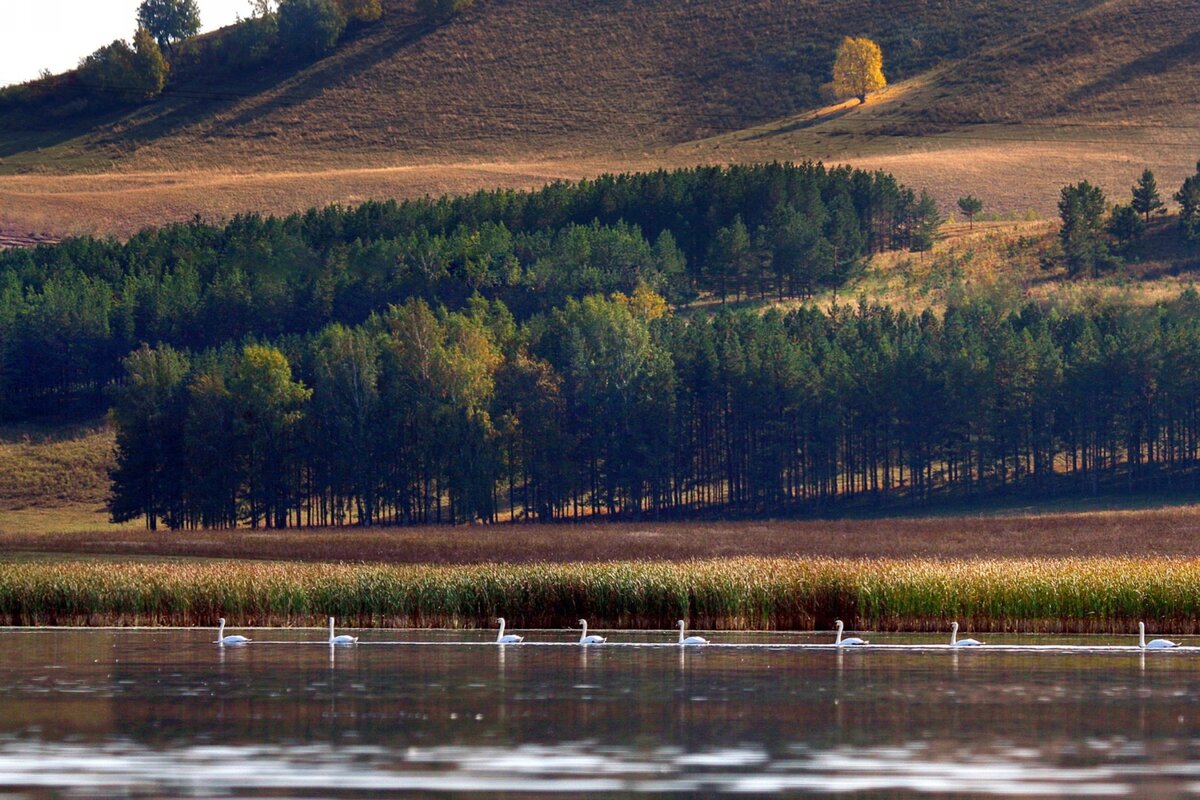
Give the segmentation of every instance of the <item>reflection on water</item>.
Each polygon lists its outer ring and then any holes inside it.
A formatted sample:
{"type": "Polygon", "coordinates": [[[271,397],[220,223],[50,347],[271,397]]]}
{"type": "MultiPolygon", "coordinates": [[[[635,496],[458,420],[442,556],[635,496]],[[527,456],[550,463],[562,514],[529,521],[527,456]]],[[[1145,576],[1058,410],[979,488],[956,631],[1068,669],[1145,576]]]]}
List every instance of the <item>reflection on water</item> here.
{"type": "Polygon", "coordinates": [[[219,650],[204,631],[3,631],[0,652],[0,796],[367,796],[410,794],[714,794],[911,796],[1177,795],[1200,793],[1200,653],[1068,653],[699,648],[461,647],[450,643],[464,634],[366,631],[363,639],[414,638],[441,643],[417,647],[366,646],[338,648],[300,642],[319,637],[311,632],[258,633],[257,637],[296,641],[219,650]]]}

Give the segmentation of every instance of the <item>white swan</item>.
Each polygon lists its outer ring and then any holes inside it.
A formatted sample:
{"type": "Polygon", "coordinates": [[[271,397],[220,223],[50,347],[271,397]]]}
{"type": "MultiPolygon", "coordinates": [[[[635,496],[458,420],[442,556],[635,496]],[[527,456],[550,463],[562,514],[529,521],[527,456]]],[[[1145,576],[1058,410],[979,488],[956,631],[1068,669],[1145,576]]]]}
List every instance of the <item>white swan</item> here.
{"type": "Polygon", "coordinates": [[[347,635],[334,636],[334,629],[335,621],[334,617],[329,617],[329,636],[328,643],[331,645],[352,645],[358,643],[358,637],[347,635]]]}
{"type": "Polygon", "coordinates": [[[848,637],[843,639],[843,623],[840,619],[836,621],[836,629],[837,637],[835,643],[836,646],[848,646],[867,645],[867,641],[857,637],[848,637]]]}
{"type": "Polygon", "coordinates": [[[219,622],[218,638],[216,642],[219,646],[234,645],[241,645],[253,641],[242,635],[235,635],[225,636],[223,632],[226,625],[226,620],[220,617],[219,622]]]}
{"type": "Polygon", "coordinates": [[[1165,639],[1155,639],[1147,642],[1145,638],[1145,626],[1144,622],[1139,622],[1139,647],[1142,649],[1166,649],[1179,647],[1178,643],[1165,639]]]}
{"type": "Polygon", "coordinates": [[[692,636],[685,638],[685,621],[680,619],[677,623],[679,630],[679,639],[678,643],[682,645],[703,645],[709,643],[707,639],[699,636],[692,636]]]}
{"type": "Polygon", "coordinates": [[[606,637],[602,637],[597,635],[593,635],[589,636],[587,633],[588,626],[586,620],[582,619],[578,621],[582,627],[582,631],[579,643],[583,645],[592,644],[601,644],[606,641],[606,637]]]}
{"type": "Polygon", "coordinates": [[[950,645],[959,647],[974,646],[981,646],[985,643],[972,638],[967,638],[959,640],[957,636],[960,624],[956,621],[952,623],[952,632],[950,645]]]}
{"type": "Polygon", "coordinates": [[[524,637],[519,635],[511,634],[504,634],[506,623],[504,618],[501,617],[496,620],[499,625],[499,632],[496,641],[499,644],[514,644],[521,643],[524,637]]]}

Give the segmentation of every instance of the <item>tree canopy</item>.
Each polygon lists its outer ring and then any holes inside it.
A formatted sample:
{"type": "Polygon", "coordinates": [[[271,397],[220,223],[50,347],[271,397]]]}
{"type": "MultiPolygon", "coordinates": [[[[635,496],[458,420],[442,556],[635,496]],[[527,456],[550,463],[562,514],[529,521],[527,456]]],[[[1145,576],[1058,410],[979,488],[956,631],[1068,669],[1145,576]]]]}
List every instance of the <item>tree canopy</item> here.
{"type": "Polygon", "coordinates": [[[142,0],[137,12],[137,20],[140,27],[146,29],[154,37],[160,48],[168,48],[171,43],[194,36],[200,31],[201,23],[197,0],[142,0]]]}
{"type": "Polygon", "coordinates": [[[845,37],[838,49],[833,68],[834,90],[839,98],[857,97],[864,103],[868,94],[886,87],[886,80],[882,72],[883,62],[882,51],[878,44],[867,38],[845,37]]]}

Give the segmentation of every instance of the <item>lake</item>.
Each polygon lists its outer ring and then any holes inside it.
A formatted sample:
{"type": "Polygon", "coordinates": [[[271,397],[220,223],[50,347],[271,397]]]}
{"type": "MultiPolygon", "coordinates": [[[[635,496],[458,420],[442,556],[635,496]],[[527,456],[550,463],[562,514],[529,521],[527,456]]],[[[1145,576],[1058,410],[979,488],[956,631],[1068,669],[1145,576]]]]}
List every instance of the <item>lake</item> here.
{"type": "MultiPolygon", "coordinates": [[[[956,797],[1117,795],[1165,797],[1200,793],[1200,650],[1158,653],[823,649],[764,647],[463,646],[495,635],[484,632],[362,631],[363,644],[330,652],[320,631],[244,631],[260,641],[241,648],[216,648],[213,630],[6,630],[0,632],[0,797],[193,796],[241,797],[512,796],[730,795],[904,797],[922,793],[956,797]],[[421,642],[403,646],[381,644],[395,639],[421,642]]],[[[826,636],[774,634],[709,634],[724,644],[829,642],[826,636]]],[[[1135,639],[991,636],[989,642],[1129,644],[1135,639]]],[[[942,642],[941,637],[890,635],[872,641],[908,644],[942,642]]],[[[569,642],[571,631],[530,633],[531,640],[569,642]]],[[[623,642],[671,640],[664,634],[613,634],[623,642]]]]}

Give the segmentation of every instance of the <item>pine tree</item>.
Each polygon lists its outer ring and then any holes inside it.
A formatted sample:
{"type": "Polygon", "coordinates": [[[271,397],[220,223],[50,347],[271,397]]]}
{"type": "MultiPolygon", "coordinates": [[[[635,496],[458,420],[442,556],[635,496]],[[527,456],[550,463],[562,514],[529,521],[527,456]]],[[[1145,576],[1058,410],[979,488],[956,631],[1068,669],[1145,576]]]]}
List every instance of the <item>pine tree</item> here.
{"type": "Polygon", "coordinates": [[[1150,169],[1145,169],[1137,184],[1132,189],[1132,201],[1131,206],[1134,211],[1144,215],[1145,221],[1148,225],[1152,213],[1163,208],[1164,205],[1159,195],[1154,174],[1150,169]]]}
{"type": "Polygon", "coordinates": [[[979,199],[971,195],[967,195],[958,199],[958,208],[968,217],[969,225],[969,230],[973,230],[973,219],[983,208],[983,202],[979,199]]]}
{"type": "Polygon", "coordinates": [[[1200,162],[1197,162],[1197,172],[1185,180],[1175,198],[1181,207],[1179,216],[1181,231],[1186,241],[1200,243],[1200,162]]]}
{"type": "Polygon", "coordinates": [[[910,250],[917,252],[925,252],[932,249],[937,231],[941,223],[936,202],[933,197],[923,190],[913,214],[910,250]]]}
{"type": "Polygon", "coordinates": [[[1106,203],[1103,190],[1084,181],[1076,185],[1068,185],[1062,189],[1059,204],[1059,210],[1062,223],[1060,238],[1067,263],[1069,275],[1074,276],[1088,270],[1096,277],[1103,268],[1111,265],[1111,257],[1102,235],[1103,229],[1102,217],[1106,203]]]}

